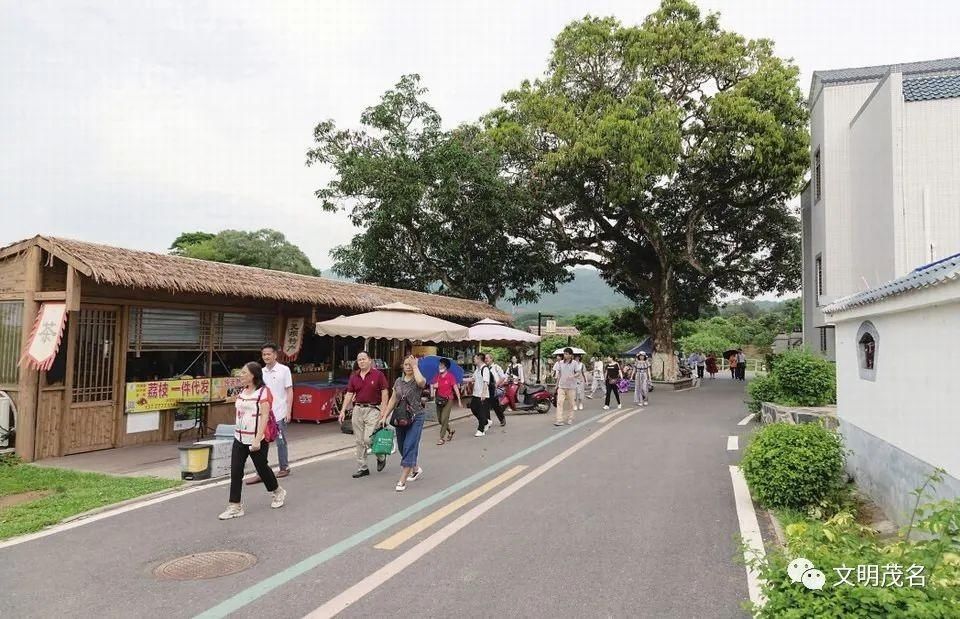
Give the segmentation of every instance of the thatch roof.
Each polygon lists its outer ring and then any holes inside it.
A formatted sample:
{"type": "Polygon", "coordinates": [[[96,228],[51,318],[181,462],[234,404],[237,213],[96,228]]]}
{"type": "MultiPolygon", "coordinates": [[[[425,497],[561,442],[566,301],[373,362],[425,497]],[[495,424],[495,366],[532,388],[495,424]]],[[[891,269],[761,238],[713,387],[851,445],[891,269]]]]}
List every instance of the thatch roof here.
{"type": "Polygon", "coordinates": [[[176,293],[194,293],[308,304],[330,308],[343,313],[368,311],[385,304],[399,302],[420,308],[428,315],[470,322],[486,318],[512,322],[512,316],[483,302],[276,271],[121,248],[55,237],[38,236],[0,249],[0,259],[20,252],[36,244],[97,282],[120,287],[155,290],[176,293]]]}

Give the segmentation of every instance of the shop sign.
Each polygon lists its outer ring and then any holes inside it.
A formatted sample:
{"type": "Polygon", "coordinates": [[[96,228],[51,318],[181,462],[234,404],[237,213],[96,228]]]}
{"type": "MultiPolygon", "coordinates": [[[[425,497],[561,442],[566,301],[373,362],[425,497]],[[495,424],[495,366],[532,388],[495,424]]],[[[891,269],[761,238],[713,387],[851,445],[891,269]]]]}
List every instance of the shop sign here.
{"type": "Polygon", "coordinates": [[[176,409],[181,403],[213,402],[222,401],[235,397],[242,388],[241,378],[237,377],[224,377],[211,379],[206,378],[182,380],[154,381],[131,383],[126,384],[125,412],[130,413],[176,409]]]}
{"type": "Polygon", "coordinates": [[[303,331],[305,319],[301,317],[299,318],[288,318],[282,346],[285,359],[290,360],[295,360],[301,350],[303,338],[303,331]]]}
{"type": "Polygon", "coordinates": [[[44,303],[40,309],[28,345],[21,362],[26,362],[27,367],[45,371],[51,368],[60,346],[67,313],[65,303],[44,303]]]}

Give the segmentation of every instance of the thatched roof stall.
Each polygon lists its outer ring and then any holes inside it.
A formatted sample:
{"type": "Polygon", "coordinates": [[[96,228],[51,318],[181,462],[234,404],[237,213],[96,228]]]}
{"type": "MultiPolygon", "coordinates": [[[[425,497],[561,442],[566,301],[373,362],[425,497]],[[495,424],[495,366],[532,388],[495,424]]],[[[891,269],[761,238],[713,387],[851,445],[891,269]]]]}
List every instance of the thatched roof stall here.
{"type": "Polygon", "coordinates": [[[314,323],[337,316],[363,314],[381,306],[398,303],[419,308],[429,317],[454,324],[451,328],[466,334],[468,325],[487,318],[509,323],[511,315],[482,302],[128,249],[49,236],[38,236],[0,249],[0,389],[12,395],[16,408],[16,450],[26,461],[108,448],[169,441],[181,433],[233,422],[231,397],[237,387],[235,373],[248,361],[259,360],[263,343],[278,342],[278,351],[294,376],[294,420],[326,421],[358,351],[365,347],[384,370],[398,367],[406,348],[398,341],[316,336],[314,323]],[[43,341],[43,358],[33,367],[18,363],[27,344],[40,351],[37,337],[43,341]],[[196,417],[184,410],[203,409],[196,417]]]}

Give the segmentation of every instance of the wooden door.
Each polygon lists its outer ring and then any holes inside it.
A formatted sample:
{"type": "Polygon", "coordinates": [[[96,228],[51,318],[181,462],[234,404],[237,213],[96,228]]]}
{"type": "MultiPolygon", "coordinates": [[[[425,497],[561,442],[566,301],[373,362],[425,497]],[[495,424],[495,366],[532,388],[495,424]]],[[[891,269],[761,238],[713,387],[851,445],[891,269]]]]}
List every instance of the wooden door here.
{"type": "Polygon", "coordinates": [[[119,346],[119,308],[110,306],[82,306],[79,312],[71,315],[76,317],[75,331],[69,343],[73,346],[71,402],[62,425],[63,453],[67,455],[115,447],[116,420],[123,397],[118,385],[118,357],[121,353],[119,346]]]}

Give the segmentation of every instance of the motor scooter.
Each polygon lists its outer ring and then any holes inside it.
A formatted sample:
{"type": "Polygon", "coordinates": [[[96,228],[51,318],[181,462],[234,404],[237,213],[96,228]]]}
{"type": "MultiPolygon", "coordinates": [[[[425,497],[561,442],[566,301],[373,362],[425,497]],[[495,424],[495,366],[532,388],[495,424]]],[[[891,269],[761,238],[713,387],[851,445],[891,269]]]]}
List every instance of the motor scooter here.
{"type": "Polygon", "coordinates": [[[505,386],[501,404],[512,411],[519,412],[531,411],[542,414],[547,413],[550,409],[553,396],[543,384],[522,384],[517,377],[512,377],[505,386]]]}

